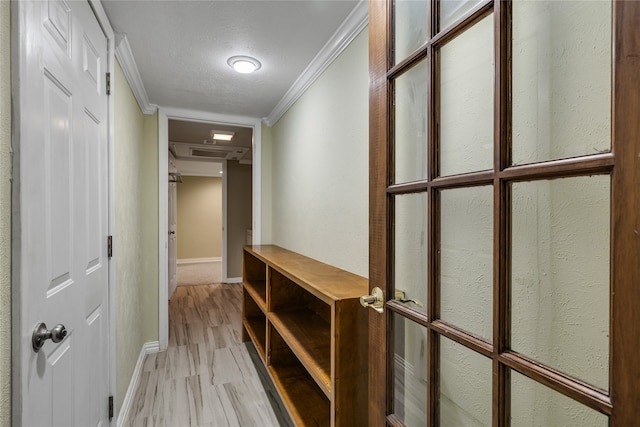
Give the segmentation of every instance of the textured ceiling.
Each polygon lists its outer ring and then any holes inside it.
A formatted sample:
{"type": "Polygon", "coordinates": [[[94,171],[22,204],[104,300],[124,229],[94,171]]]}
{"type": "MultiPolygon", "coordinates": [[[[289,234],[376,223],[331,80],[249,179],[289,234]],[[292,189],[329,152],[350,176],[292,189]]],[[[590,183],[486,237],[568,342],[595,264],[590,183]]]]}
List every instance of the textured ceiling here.
{"type": "Polygon", "coordinates": [[[259,118],[267,116],[338,28],[358,2],[345,0],[303,1],[199,1],[183,0],[179,1],[149,0],[140,1],[102,0],[106,12],[115,31],[127,37],[150,102],[161,106],[259,118]],[[261,61],[263,67],[254,74],[246,75],[238,74],[227,65],[227,58],[237,55],[249,55],[261,61]]]}

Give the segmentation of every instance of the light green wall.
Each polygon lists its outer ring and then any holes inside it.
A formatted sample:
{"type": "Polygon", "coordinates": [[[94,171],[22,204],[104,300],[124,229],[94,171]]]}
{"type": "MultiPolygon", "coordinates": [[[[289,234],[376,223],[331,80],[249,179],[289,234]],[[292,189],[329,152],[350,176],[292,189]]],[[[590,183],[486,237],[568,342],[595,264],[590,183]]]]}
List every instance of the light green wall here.
{"type": "Polygon", "coordinates": [[[145,342],[158,341],[159,337],[159,305],[158,300],[159,278],[158,237],[159,222],[158,154],[158,113],[144,116],[143,152],[141,172],[142,196],[143,209],[141,213],[143,220],[143,249],[140,259],[144,260],[143,280],[144,310],[144,333],[143,338],[145,342]]]}
{"type": "Polygon", "coordinates": [[[364,29],[282,118],[272,127],[272,201],[273,243],[302,254],[363,276],[368,276],[368,88],[368,30],[364,29]]]}
{"type": "Polygon", "coordinates": [[[222,256],[222,178],[216,177],[182,176],[183,182],[177,186],[177,227],[178,259],[210,258],[222,256]]]}
{"type": "Polygon", "coordinates": [[[157,115],[146,116],[141,112],[119,64],[116,64],[113,95],[115,99],[115,191],[116,227],[114,237],[114,254],[116,265],[116,302],[117,388],[118,408],[122,403],[143,343],[158,340],[158,183],[157,115]]]}
{"type": "Polygon", "coordinates": [[[11,418],[11,286],[11,180],[11,81],[10,68],[11,64],[10,45],[10,1],[0,1],[0,426],[9,426],[11,418]]]}

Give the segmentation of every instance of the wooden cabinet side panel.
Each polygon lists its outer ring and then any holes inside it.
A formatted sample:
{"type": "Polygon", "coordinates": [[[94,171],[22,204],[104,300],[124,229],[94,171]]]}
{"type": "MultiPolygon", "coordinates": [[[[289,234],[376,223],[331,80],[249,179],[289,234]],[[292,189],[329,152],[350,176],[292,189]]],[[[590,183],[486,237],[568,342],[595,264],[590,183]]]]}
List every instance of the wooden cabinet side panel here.
{"type": "Polygon", "coordinates": [[[334,332],[332,349],[334,350],[333,388],[334,392],[332,406],[333,413],[335,417],[335,426],[367,426],[368,382],[368,311],[360,305],[357,299],[339,301],[335,302],[334,332]]]}

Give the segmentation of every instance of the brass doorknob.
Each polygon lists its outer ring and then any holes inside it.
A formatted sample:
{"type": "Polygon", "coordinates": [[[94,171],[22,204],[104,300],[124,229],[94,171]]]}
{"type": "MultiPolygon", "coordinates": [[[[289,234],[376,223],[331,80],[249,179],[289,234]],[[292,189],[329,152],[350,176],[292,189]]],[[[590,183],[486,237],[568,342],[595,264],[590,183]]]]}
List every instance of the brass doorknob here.
{"type": "Polygon", "coordinates": [[[372,291],[372,295],[366,295],[360,297],[360,302],[363,307],[368,308],[372,308],[381,314],[384,312],[384,297],[383,293],[381,289],[376,286],[372,291]]]}

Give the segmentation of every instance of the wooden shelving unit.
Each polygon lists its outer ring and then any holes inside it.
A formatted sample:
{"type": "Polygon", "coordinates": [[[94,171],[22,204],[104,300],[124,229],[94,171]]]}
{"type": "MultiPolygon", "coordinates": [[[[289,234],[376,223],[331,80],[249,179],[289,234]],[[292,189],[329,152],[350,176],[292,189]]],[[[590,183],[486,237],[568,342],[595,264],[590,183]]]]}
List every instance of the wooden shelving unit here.
{"type": "Polygon", "coordinates": [[[300,426],[367,426],[367,342],[368,338],[367,311],[359,305],[359,296],[368,294],[368,283],[366,279],[276,246],[245,246],[243,260],[243,341],[253,341],[294,422],[300,426]]]}

